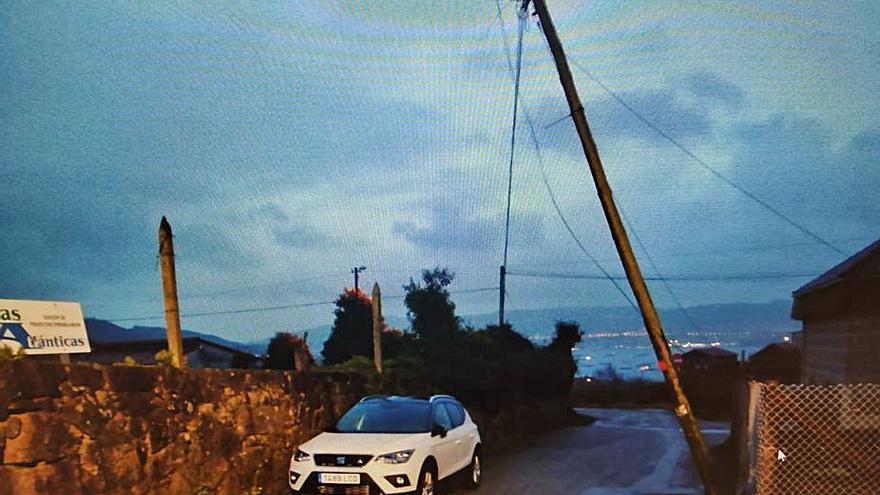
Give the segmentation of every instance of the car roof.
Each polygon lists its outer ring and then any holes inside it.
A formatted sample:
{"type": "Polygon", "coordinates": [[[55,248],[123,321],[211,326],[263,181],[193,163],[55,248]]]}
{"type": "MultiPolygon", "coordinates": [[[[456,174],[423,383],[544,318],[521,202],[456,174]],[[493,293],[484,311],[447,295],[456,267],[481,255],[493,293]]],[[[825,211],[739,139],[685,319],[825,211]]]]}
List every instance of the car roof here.
{"type": "Polygon", "coordinates": [[[409,396],[398,396],[376,395],[368,395],[361,399],[360,402],[375,401],[385,401],[399,403],[415,403],[428,404],[439,400],[443,400],[458,403],[458,402],[454,397],[447,395],[435,395],[427,399],[420,398],[409,396]]]}

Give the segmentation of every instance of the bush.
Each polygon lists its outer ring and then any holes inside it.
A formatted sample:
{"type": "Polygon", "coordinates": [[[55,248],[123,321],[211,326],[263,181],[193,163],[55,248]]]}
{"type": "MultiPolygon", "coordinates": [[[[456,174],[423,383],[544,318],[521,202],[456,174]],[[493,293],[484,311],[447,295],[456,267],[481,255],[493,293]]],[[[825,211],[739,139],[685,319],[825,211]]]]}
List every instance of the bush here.
{"type": "Polygon", "coordinates": [[[296,365],[297,354],[300,360],[306,361],[300,364],[305,369],[309,368],[314,362],[314,358],[312,356],[307,343],[302,337],[286,332],[278,332],[270,341],[267,347],[266,356],[263,366],[264,369],[285,370],[293,370],[296,365]]]}
{"type": "Polygon", "coordinates": [[[170,351],[164,349],[157,352],[154,357],[156,364],[162,366],[172,366],[172,355],[170,351]]]}
{"type": "Polygon", "coordinates": [[[625,380],[610,365],[595,374],[593,378],[583,378],[575,381],[571,390],[571,400],[574,406],[592,406],[641,407],[649,406],[658,407],[665,407],[671,404],[666,383],[641,379],[625,380]]]}

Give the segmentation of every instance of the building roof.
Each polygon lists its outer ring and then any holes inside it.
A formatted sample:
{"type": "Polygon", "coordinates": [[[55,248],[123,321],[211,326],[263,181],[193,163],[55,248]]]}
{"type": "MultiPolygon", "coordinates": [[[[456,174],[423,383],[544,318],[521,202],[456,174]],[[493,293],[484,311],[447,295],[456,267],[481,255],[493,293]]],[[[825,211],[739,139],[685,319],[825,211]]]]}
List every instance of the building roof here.
{"type": "MultiPolygon", "coordinates": [[[[89,341],[93,347],[140,346],[148,346],[160,344],[167,345],[167,340],[165,329],[157,327],[136,327],[129,329],[124,328],[107,321],[87,318],[86,325],[89,341]]],[[[234,353],[245,354],[249,356],[259,357],[241,344],[217,337],[190,331],[182,330],[182,339],[185,345],[194,346],[201,342],[211,346],[223,349],[234,353]]]]}
{"type": "Polygon", "coordinates": [[[800,349],[795,345],[791,343],[784,343],[771,343],[761,349],[750,356],[750,360],[756,358],[761,359],[768,358],[777,359],[781,356],[789,355],[794,356],[799,355],[800,349]]]}
{"type": "Polygon", "coordinates": [[[880,254],[880,239],[874,242],[855,254],[793,292],[795,298],[820,290],[836,283],[845,277],[865,261],[875,254],[880,254]]]}
{"type": "Polygon", "coordinates": [[[704,347],[702,348],[698,348],[687,352],[682,356],[694,356],[701,355],[713,357],[722,357],[727,358],[731,356],[736,357],[736,353],[731,351],[726,350],[719,347],[704,347]]]}

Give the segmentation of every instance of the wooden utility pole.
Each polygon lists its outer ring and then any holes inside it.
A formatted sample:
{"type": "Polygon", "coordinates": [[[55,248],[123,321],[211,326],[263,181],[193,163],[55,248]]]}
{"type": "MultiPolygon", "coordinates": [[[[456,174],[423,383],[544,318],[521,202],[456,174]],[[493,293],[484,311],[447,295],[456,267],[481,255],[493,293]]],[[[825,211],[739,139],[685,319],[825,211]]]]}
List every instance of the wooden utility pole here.
{"type": "Polygon", "coordinates": [[[309,371],[311,364],[308,342],[308,332],[304,332],[301,345],[294,348],[294,370],[297,371],[304,372],[309,371]]]}
{"type": "Polygon", "coordinates": [[[372,288],[372,330],[374,357],[374,363],[376,370],[380,375],[383,372],[382,365],[382,350],[381,345],[382,325],[381,292],[377,281],[372,288]]]}
{"type": "Polygon", "coordinates": [[[499,321],[498,326],[501,327],[504,325],[505,319],[505,306],[506,284],[506,268],[505,264],[500,266],[499,289],[499,321]]]}
{"type": "Polygon", "coordinates": [[[355,293],[358,293],[359,289],[359,274],[367,269],[366,268],[365,266],[360,266],[358,267],[354,267],[350,270],[354,276],[354,285],[355,293]]]}
{"type": "Polygon", "coordinates": [[[174,257],[172,229],[167,219],[163,216],[160,223],[158,234],[160,262],[161,265],[168,347],[172,357],[172,366],[179,368],[186,368],[183,350],[177,290],[174,257]]]}
{"type": "Polygon", "coordinates": [[[689,446],[706,495],[717,495],[718,491],[711,460],[703,437],[680,383],[662,327],[660,320],[642,275],[615,203],[599,157],[565,54],[544,0],[534,0],[535,8],[557,68],[560,80],[588,163],[607,222],[630,285],[638,303],[646,329],[675,404],[675,413],[678,418],[689,446]]]}

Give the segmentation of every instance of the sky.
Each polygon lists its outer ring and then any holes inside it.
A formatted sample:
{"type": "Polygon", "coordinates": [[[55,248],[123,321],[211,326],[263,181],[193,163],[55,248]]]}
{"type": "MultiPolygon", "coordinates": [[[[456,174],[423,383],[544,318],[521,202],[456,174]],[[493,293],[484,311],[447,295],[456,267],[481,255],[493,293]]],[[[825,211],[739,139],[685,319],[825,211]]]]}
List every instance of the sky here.
{"type": "MultiPolygon", "coordinates": [[[[173,224],[183,327],[246,341],[331,323],[332,301],[351,281],[350,267],[365,265],[362,284],[381,283],[386,314],[403,318],[402,285],[424,268],[444,265],[456,273],[454,298],[461,315],[497,312],[497,275],[502,259],[513,93],[508,57],[516,44],[516,3],[506,0],[432,2],[363,0],[347,2],[92,2],[88,3],[7,1],[0,13],[0,180],[3,185],[0,298],[80,301],[86,315],[129,325],[162,325],[163,308],[155,231],[163,214],[173,224]],[[284,308],[208,316],[187,315],[277,307],[284,308]]],[[[627,221],[645,274],[670,278],[760,276],[757,280],[674,281],[649,284],[659,307],[789,299],[791,291],[879,237],[880,223],[880,5],[876,2],[665,2],[548,0],[614,193],[627,221]],[[836,248],[830,249],[712,174],[707,166],[836,248]],[[665,135],[639,119],[622,101],[665,135]]],[[[535,17],[524,30],[520,109],[513,168],[509,272],[597,276],[602,271],[578,248],[550,201],[550,191],[583,246],[609,274],[622,274],[558,79],[535,17]],[[525,124],[530,120],[536,130],[540,159],[525,124]]],[[[510,276],[507,309],[628,305],[609,281],[510,276]]]]}

